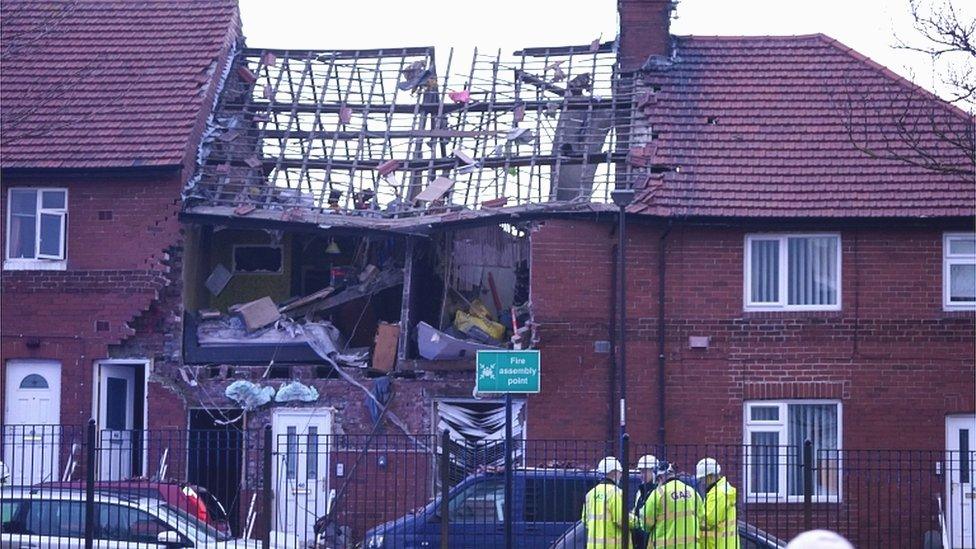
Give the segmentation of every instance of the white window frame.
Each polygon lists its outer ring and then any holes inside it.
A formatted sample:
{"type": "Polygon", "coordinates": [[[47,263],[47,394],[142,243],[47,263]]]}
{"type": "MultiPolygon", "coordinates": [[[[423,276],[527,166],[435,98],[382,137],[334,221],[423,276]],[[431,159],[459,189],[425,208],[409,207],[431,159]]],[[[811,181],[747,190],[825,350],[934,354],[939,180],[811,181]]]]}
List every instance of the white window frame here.
{"type": "Polygon", "coordinates": [[[67,217],[69,198],[67,188],[45,187],[10,187],[7,194],[6,232],[3,270],[65,270],[67,265],[66,257],[67,249],[67,217]],[[13,191],[27,190],[36,192],[35,220],[35,258],[10,258],[10,244],[12,213],[12,199],[13,191]],[[42,254],[40,250],[41,226],[42,214],[55,215],[59,216],[61,221],[60,233],[61,239],[58,255],[42,254]],[[60,192],[64,194],[64,208],[42,208],[44,192],[60,192]]]}
{"type": "Polygon", "coordinates": [[[950,254],[950,241],[958,238],[971,239],[976,237],[976,233],[955,232],[953,233],[944,233],[943,238],[943,307],[945,311],[972,310],[976,310],[976,303],[972,302],[958,302],[954,303],[950,301],[950,266],[955,265],[976,264],[976,255],[964,254],[950,254]]]}
{"type": "Polygon", "coordinates": [[[285,256],[283,246],[278,244],[262,244],[236,244],[232,245],[231,268],[231,272],[233,276],[244,275],[281,275],[284,271],[285,256]],[[236,258],[236,253],[239,248],[270,248],[279,250],[281,257],[281,263],[277,271],[241,271],[237,269],[236,258]]]}
{"type": "Polygon", "coordinates": [[[747,234],[744,241],[743,296],[743,306],[745,311],[838,311],[842,309],[842,241],[841,234],[837,232],[824,232],[820,233],[759,233],[747,234]],[[836,237],[836,254],[837,260],[835,274],[837,282],[837,299],[835,304],[823,305],[794,305],[788,304],[788,238],[814,238],[817,237],[836,237]],[[756,302],[752,301],[751,267],[752,243],[756,240],[777,240],[779,244],[778,261],[779,265],[778,280],[778,292],[779,300],[775,302],[756,302]]]}
{"type": "Polygon", "coordinates": [[[759,503],[768,502],[803,502],[803,495],[792,495],[788,494],[788,412],[788,405],[819,405],[832,404],[837,406],[837,443],[838,447],[837,470],[837,490],[835,494],[824,495],[812,494],[812,501],[816,503],[834,503],[842,501],[843,485],[843,403],[836,399],[789,399],[785,400],[759,400],[745,401],[743,409],[743,442],[744,446],[743,465],[743,474],[746,501],[759,503]],[[771,432],[779,434],[778,447],[778,492],[752,493],[752,478],[749,468],[751,461],[751,433],[771,432]],[[751,412],[753,407],[779,407],[778,420],[752,420],[751,412]]]}

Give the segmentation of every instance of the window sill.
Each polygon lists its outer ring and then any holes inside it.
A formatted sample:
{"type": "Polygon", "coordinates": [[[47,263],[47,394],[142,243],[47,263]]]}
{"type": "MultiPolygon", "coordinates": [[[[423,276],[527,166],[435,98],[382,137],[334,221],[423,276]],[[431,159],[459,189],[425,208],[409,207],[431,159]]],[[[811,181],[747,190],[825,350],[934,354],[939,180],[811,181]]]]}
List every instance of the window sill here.
{"type": "MultiPolygon", "coordinates": [[[[785,496],[769,495],[768,497],[762,496],[756,496],[752,495],[746,497],[745,501],[750,504],[756,505],[767,504],[804,504],[804,500],[802,496],[785,496]]],[[[814,496],[810,502],[814,504],[838,504],[843,502],[840,496],[814,496]]]]}
{"type": "Polygon", "coordinates": [[[843,310],[841,306],[822,307],[812,308],[797,308],[746,306],[742,311],[746,314],[767,314],[771,313],[785,315],[790,315],[816,313],[842,313],[843,310]]]}
{"type": "Polygon", "coordinates": [[[31,270],[46,271],[64,271],[67,267],[66,260],[29,259],[6,259],[3,263],[3,270],[8,271],[27,271],[31,270]]]}
{"type": "Polygon", "coordinates": [[[959,312],[969,312],[976,311],[976,304],[955,305],[945,304],[943,306],[943,311],[948,313],[959,312]]]}

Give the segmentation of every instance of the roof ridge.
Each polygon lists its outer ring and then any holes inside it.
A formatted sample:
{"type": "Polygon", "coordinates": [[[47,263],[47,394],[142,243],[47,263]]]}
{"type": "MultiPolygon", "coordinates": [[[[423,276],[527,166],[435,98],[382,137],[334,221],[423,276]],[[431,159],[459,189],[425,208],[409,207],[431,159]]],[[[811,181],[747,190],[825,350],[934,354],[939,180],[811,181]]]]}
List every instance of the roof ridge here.
{"type": "Polygon", "coordinates": [[[811,39],[824,36],[822,33],[813,33],[809,34],[783,35],[674,35],[677,39],[690,39],[727,40],[731,41],[736,40],[780,40],[803,39],[811,39]]]}

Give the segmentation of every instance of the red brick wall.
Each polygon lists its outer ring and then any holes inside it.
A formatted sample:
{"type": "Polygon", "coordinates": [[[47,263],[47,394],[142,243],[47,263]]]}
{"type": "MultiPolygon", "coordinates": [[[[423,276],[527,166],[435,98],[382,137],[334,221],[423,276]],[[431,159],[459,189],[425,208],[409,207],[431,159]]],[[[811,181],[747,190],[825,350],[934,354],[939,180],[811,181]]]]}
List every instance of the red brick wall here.
{"type": "MultiPolygon", "coordinates": [[[[786,226],[734,224],[709,226],[676,225],[668,238],[666,290],[668,443],[740,444],[742,437],[742,401],[755,398],[839,398],[843,401],[844,447],[943,448],[945,414],[974,411],[974,313],[942,311],[942,232],[964,227],[929,225],[848,223],[840,228],[823,225],[795,226],[790,230],[839,231],[842,238],[842,311],[833,312],[743,312],[743,237],[750,232],[784,230],[786,226]],[[689,335],[711,336],[708,350],[687,348],[689,335]]],[[[532,437],[603,438],[607,433],[609,355],[593,353],[593,341],[607,339],[613,245],[616,241],[613,222],[549,220],[532,234],[532,302],[541,329],[544,377],[543,393],[530,399],[528,425],[532,437]]],[[[628,426],[636,441],[657,442],[657,316],[658,244],[662,228],[635,221],[628,228],[628,426]]]]}
{"type": "MultiPolygon", "coordinates": [[[[80,425],[92,415],[92,368],[93,361],[114,356],[130,358],[156,358],[156,349],[144,349],[134,354],[114,354],[111,349],[135,334],[138,320],[178,275],[171,272],[171,256],[179,240],[178,209],[182,179],[179,170],[147,177],[107,175],[95,177],[87,175],[40,177],[4,177],[1,216],[6,219],[6,198],[10,187],[63,187],[68,189],[67,247],[67,271],[4,271],[2,281],[2,362],[15,358],[42,358],[58,360],[62,365],[62,422],[80,425]],[[30,339],[39,346],[31,348],[27,344],[30,339]]],[[[155,410],[172,411],[183,408],[173,393],[150,383],[150,426],[157,424],[155,410]]],[[[157,326],[143,326],[144,331],[153,332],[157,326]]]]}
{"type": "Polygon", "coordinates": [[[625,71],[638,69],[650,55],[670,56],[670,38],[669,29],[672,0],[618,0],[618,12],[620,23],[620,42],[619,57],[625,71]]]}

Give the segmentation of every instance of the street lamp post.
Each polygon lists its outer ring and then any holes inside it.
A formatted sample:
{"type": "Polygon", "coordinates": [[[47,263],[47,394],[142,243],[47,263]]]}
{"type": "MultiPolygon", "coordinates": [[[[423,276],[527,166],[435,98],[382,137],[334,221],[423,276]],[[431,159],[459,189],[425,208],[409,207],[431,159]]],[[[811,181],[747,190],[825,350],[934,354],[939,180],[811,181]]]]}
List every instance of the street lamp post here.
{"type": "Polygon", "coordinates": [[[620,396],[619,403],[620,433],[621,437],[626,431],[626,407],[627,387],[626,354],[626,265],[625,261],[626,225],[625,209],[633,201],[635,194],[634,189],[616,189],[611,192],[611,197],[614,203],[618,208],[618,252],[617,256],[618,266],[618,326],[617,343],[620,378],[620,396]]]}

